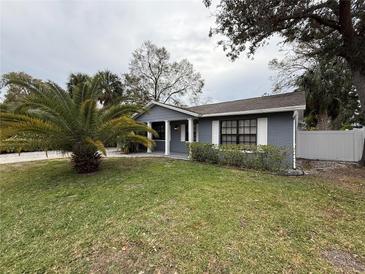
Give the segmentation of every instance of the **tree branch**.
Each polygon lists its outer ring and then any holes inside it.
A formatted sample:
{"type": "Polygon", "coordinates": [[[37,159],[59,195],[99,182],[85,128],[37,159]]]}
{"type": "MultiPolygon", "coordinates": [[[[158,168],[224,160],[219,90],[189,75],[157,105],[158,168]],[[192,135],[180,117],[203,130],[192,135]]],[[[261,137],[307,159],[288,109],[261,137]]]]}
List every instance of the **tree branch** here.
{"type": "Polygon", "coordinates": [[[187,86],[185,86],[185,87],[170,93],[166,99],[165,98],[164,103],[166,103],[172,96],[181,92],[187,89],[187,86]]]}
{"type": "Polygon", "coordinates": [[[308,18],[313,19],[318,23],[322,25],[326,26],[339,31],[341,30],[340,25],[335,21],[330,19],[324,18],[316,14],[310,14],[309,13],[308,18]]]}

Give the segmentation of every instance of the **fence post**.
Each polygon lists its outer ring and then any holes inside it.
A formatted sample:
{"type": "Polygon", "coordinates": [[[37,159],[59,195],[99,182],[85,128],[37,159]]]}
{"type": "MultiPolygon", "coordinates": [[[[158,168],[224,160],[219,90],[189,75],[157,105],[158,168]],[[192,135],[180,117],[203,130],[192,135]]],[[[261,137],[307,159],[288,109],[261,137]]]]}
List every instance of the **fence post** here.
{"type": "Polygon", "coordinates": [[[360,128],[362,129],[354,129],[354,153],[355,159],[361,160],[363,150],[363,146],[365,145],[364,141],[365,137],[365,128],[360,128]]]}

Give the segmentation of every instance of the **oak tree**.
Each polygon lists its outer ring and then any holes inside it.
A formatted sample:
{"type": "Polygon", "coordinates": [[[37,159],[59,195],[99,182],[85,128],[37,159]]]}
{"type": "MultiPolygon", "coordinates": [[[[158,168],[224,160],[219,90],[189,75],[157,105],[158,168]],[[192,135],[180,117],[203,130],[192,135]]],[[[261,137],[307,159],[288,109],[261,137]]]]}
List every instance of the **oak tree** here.
{"type": "Polygon", "coordinates": [[[187,98],[192,99],[196,98],[201,94],[204,83],[200,74],[194,70],[193,66],[188,60],[184,59],[180,61],[170,61],[170,55],[165,47],[158,47],[149,41],[145,41],[140,48],[134,51],[132,59],[129,65],[129,73],[125,75],[125,84],[128,91],[131,94],[135,101],[141,104],[145,104],[152,100],[164,103],[168,103],[176,105],[182,105],[187,98]]]}
{"type": "MultiPolygon", "coordinates": [[[[343,57],[347,62],[352,74],[352,79],[360,99],[362,109],[365,110],[365,0],[359,0],[241,0],[220,0],[217,7],[216,22],[216,27],[212,29],[210,35],[219,34],[225,37],[219,42],[227,52],[228,56],[235,60],[242,51],[247,51],[248,55],[253,55],[258,47],[265,45],[273,35],[279,35],[284,38],[284,43],[292,43],[305,44],[312,49],[308,54],[332,57],[337,56],[343,57]]],[[[210,6],[213,2],[210,0],[204,0],[205,6],[210,6]]]]}
{"type": "MultiPolygon", "coordinates": [[[[365,0],[220,0],[217,7],[216,22],[216,27],[211,30],[210,35],[217,34],[225,36],[227,38],[219,41],[223,48],[228,51],[227,55],[233,59],[237,58],[240,53],[247,50],[248,55],[253,55],[258,47],[265,45],[273,35],[278,35],[284,38],[284,43],[293,43],[304,44],[313,50],[307,52],[309,56],[343,57],[347,62],[352,74],[352,80],[359,98],[363,114],[365,109],[365,0]]],[[[364,145],[361,164],[365,165],[365,147],[364,145]]],[[[202,0],[208,7],[212,4],[212,0],[202,0]]]]}

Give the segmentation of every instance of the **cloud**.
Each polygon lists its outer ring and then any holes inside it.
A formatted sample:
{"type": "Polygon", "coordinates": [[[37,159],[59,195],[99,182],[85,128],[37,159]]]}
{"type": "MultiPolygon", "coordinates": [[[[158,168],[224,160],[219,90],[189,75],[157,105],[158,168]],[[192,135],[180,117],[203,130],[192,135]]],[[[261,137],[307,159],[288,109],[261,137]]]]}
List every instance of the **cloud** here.
{"type": "MultiPolygon", "coordinates": [[[[206,8],[201,1],[1,1],[1,73],[13,71],[24,71],[36,77],[55,81],[61,85],[65,85],[68,75],[72,72],[94,73],[102,69],[108,69],[121,74],[127,72],[132,51],[137,48],[147,39],[158,45],[167,47],[173,59],[187,58],[202,75],[206,82],[204,96],[218,101],[259,96],[271,90],[270,73],[267,65],[268,61],[279,56],[278,47],[273,43],[269,46],[259,50],[253,61],[248,59],[243,55],[237,62],[231,62],[220,47],[216,45],[216,39],[208,37],[209,28],[214,25],[213,11],[206,8]]],[[[279,41],[275,37],[274,42],[279,41]]]]}

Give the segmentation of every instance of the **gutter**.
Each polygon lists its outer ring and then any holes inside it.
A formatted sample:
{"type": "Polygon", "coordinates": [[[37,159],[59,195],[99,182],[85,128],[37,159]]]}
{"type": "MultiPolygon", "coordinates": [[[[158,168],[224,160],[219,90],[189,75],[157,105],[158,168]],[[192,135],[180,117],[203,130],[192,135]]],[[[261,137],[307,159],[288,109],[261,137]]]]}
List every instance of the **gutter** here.
{"type": "Polygon", "coordinates": [[[298,106],[283,107],[275,108],[259,109],[244,111],[229,112],[219,113],[205,114],[201,114],[200,117],[208,117],[227,116],[240,115],[257,114],[266,113],[283,112],[300,110],[304,110],[306,106],[304,105],[296,105],[298,106]]]}
{"type": "Polygon", "coordinates": [[[296,167],[296,137],[297,123],[298,115],[298,111],[294,111],[293,116],[293,168],[295,171],[296,167]]]}

